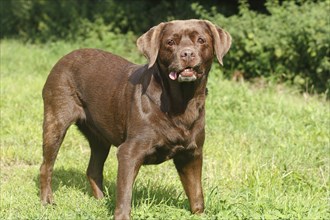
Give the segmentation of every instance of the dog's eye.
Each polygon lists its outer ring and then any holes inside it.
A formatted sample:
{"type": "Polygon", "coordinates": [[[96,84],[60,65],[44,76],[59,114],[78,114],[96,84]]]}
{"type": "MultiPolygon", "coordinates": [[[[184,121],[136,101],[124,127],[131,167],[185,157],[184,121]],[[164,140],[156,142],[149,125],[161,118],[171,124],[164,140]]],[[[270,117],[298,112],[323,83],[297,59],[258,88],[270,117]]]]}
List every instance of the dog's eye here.
{"type": "Polygon", "coordinates": [[[205,39],[204,39],[201,37],[200,36],[197,40],[198,43],[203,44],[205,43],[205,39]]]}
{"type": "Polygon", "coordinates": [[[171,39],[170,38],[167,42],[167,45],[171,46],[175,45],[175,41],[171,39]]]}

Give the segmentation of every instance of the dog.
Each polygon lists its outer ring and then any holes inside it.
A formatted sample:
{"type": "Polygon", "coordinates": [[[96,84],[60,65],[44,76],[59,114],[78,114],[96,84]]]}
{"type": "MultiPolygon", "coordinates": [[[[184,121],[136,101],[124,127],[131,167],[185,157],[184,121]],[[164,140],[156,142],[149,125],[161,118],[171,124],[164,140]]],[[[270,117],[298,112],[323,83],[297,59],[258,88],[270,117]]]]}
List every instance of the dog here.
{"type": "Polygon", "coordinates": [[[112,145],[117,147],[118,170],[116,192],[116,206],[114,214],[115,219],[130,219],[133,184],[141,166],[147,164],[158,164],[170,159],[173,160],[189,202],[192,213],[202,213],[204,209],[204,201],[201,181],[203,153],[203,147],[205,136],[205,109],[206,87],[209,72],[215,55],[220,64],[231,45],[231,37],[229,33],[206,20],[178,20],[161,23],[154,27],[137,39],[137,46],[140,52],[145,55],[148,60],[148,65],[137,65],[111,53],[96,49],[78,49],[66,55],[59,60],[52,69],[45,83],[42,93],[44,104],[43,141],[43,160],[40,170],[40,197],[43,204],[53,203],[51,184],[53,168],[58,151],[68,128],[75,123],[79,129],[89,142],[91,153],[87,174],[94,196],[98,199],[103,198],[103,166],[112,145]]]}

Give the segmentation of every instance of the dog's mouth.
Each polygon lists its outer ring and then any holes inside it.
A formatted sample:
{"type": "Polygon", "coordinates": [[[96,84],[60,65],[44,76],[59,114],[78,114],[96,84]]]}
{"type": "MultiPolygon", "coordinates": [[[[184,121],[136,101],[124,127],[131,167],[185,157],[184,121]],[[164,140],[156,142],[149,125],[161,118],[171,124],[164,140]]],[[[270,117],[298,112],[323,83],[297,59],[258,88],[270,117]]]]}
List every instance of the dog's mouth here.
{"type": "Polygon", "coordinates": [[[178,72],[173,72],[175,71],[170,72],[169,77],[172,80],[178,80],[178,82],[192,82],[196,80],[197,78],[197,72],[192,68],[188,67],[178,72]]]}

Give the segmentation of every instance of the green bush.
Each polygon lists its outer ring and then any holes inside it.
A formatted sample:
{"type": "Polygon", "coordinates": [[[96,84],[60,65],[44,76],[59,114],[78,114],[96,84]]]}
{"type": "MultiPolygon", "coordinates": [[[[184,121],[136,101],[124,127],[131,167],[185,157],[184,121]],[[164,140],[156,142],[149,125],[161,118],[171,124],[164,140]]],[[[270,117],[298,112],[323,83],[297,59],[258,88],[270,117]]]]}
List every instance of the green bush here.
{"type": "Polygon", "coordinates": [[[262,14],[249,10],[248,5],[245,1],[241,1],[239,14],[227,18],[220,14],[214,9],[209,12],[205,10],[202,6],[194,3],[193,8],[202,18],[210,20],[228,30],[232,36],[233,40],[232,47],[225,60],[225,65],[227,66],[225,74],[229,76],[233,71],[238,70],[244,73],[244,77],[248,79],[258,77],[272,77],[279,81],[284,81],[299,85],[309,92],[324,92],[329,94],[330,80],[329,43],[330,45],[328,11],[329,3],[322,1],[315,3],[309,2],[299,5],[292,1],[284,1],[281,5],[273,1],[267,1],[266,6],[270,14],[262,14]]]}
{"type": "MultiPolygon", "coordinates": [[[[102,33],[106,32],[125,33],[132,32],[139,34],[147,30],[152,26],[164,21],[175,19],[184,19],[196,17],[196,15],[190,6],[192,0],[178,0],[180,1],[168,0],[147,1],[139,0],[134,1],[128,0],[48,0],[6,0],[0,2],[0,10],[1,38],[11,36],[16,36],[34,42],[44,42],[62,39],[76,41],[76,40],[89,38],[90,32],[96,33],[95,37],[102,39],[102,33]]],[[[203,5],[211,4],[212,0],[203,1],[203,5]]]]}
{"type": "Polygon", "coordinates": [[[233,38],[232,48],[226,58],[225,74],[229,76],[236,70],[243,72],[246,79],[261,77],[267,77],[297,85],[309,92],[317,92],[326,93],[330,97],[330,75],[329,46],[330,42],[328,13],[329,4],[325,1],[298,0],[292,1],[266,1],[266,10],[269,14],[263,14],[250,10],[247,0],[240,0],[239,13],[230,17],[226,17],[218,12],[226,13],[226,6],[221,9],[214,7],[210,9],[210,5],[214,4],[213,0],[197,1],[202,2],[203,6],[198,3],[192,4],[192,0],[159,0],[155,1],[105,0],[58,0],[54,1],[38,0],[8,0],[0,1],[1,27],[1,38],[16,36],[27,41],[38,42],[45,42],[63,40],[76,41],[80,42],[90,39],[107,42],[115,37],[113,33],[128,34],[128,38],[132,38],[132,32],[137,36],[159,22],[173,19],[202,18],[210,20],[223,27],[230,32],[233,38]]]}
{"type": "Polygon", "coordinates": [[[101,17],[94,15],[96,4],[89,0],[59,0],[55,1],[35,0],[9,0],[7,1],[1,1],[1,28],[2,26],[1,39],[5,36],[17,36],[26,41],[41,42],[54,41],[60,39],[71,40],[75,41],[92,37],[100,39],[111,29],[110,25],[105,23],[101,17]]]}

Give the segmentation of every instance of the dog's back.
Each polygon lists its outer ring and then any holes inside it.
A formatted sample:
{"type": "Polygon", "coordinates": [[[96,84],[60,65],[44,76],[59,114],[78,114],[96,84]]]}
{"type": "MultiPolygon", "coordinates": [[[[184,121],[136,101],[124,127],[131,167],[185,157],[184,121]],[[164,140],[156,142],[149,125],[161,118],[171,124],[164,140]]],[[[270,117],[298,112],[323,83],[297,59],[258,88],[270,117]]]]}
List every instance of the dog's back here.
{"type": "Polygon", "coordinates": [[[67,127],[76,122],[78,126],[83,132],[92,132],[104,139],[104,141],[117,145],[123,142],[125,128],[126,110],[129,102],[133,87],[127,82],[133,70],[139,67],[120,57],[105,51],[94,49],[81,49],[72,52],[62,58],[53,68],[46,82],[43,90],[43,94],[45,113],[45,118],[52,118],[56,125],[59,118],[63,127],[67,127]]]}

